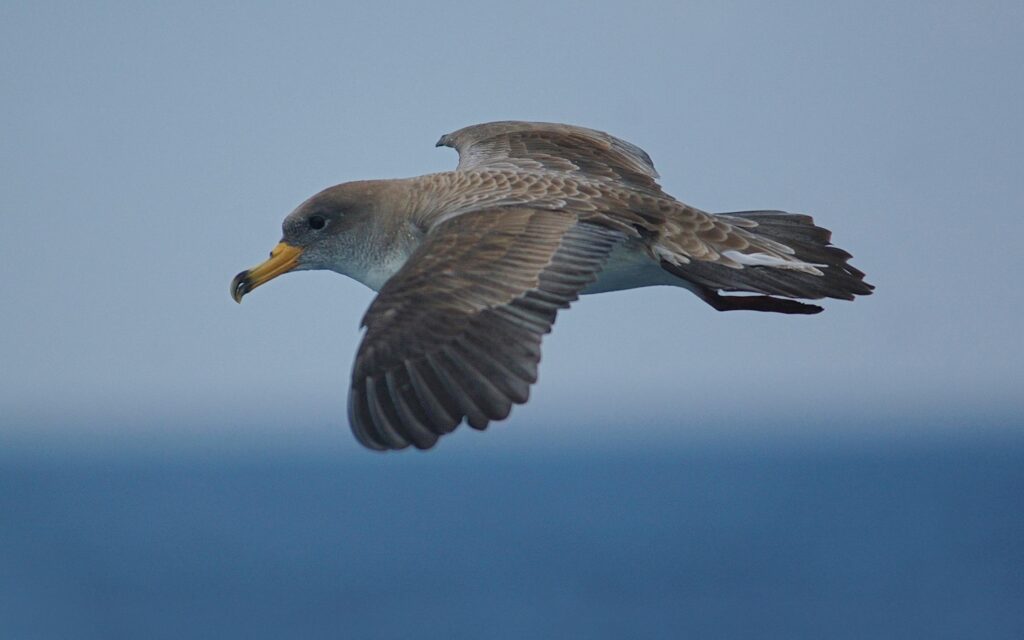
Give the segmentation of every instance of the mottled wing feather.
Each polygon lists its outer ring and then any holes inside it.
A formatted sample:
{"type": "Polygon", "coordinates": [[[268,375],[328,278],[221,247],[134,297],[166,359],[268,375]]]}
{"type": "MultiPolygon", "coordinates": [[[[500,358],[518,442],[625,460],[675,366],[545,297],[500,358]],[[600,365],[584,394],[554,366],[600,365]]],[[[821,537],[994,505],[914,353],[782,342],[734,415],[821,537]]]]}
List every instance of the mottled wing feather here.
{"type": "Polygon", "coordinates": [[[473,428],[484,429],[490,421],[506,418],[513,405],[526,402],[531,384],[536,381],[542,335],[549,332],[559,309],[567,307],[587,284],[593,282],[615,244],[624,237],[620,232],[580,221],[573,213],[522,208],[502,208],[466,213],[435,226],[400,271],[384,285],[362,321],[367,330],[355,361],[349,400],[350,423],[359,442],[374,449],[428,448],[465,419],[473,428]]]}
{"type": "Polygon", "coordinates": [[[744,269],[744,262],[771,261],[778,269],[801,270],[813,273],[816,268],[794,257],[792,247],[759,234],[756,229],[761,222],[740,216],[710,214],[667,196],[633,188],[620,182],[558,172],[538,172],[492,168],[455,171],[423,177],[424,190],[432,194],[431,206],[424,207],[418,223],[427,230],[446,220],[484,207],[503,206],[528,206],[532,208],[568,211],[576,214],[581,220],[620,230],[627,235],[642,239],[653,260],[679,265],[695,261],[712,262],[730,269],[744,269]]]}
{"type": "Polygon", "coordinates": [[[653,261],[663,263],[668,271],[712,289],[759,292],[796,297],[848,297],[870,291],[870,286],[860,281],[863,275],[848,265],[840,249],[827,247],[828,240],[809,218],[790,215],[762,215],[749,212],[716,215],[691,207],[663,192],[656,181],[658,175],[646,153],[634,145],[601,132],[568,125],[520,122],[497,122],[468,127],[442,137],[437,144],[457,148],[460,158],[457,171],[437,176],[451,187],[444,195],[436,219],[445,219],[482,206],[524,206],[572,211],[582,220],[613,228],[640,240],[653,261]]]}
{"type": "Polygon", "coordinates": [[[446,146],[456,149],[460,157],[457,170],[504,169],[574,174],[592,180],[608,180],[648,193],[665,196],[657,182],[658,175],[648,154],[635,145],[600,131],[564,124],[505,121],[470,126],[441,137],[436,146],[446,146]]]}

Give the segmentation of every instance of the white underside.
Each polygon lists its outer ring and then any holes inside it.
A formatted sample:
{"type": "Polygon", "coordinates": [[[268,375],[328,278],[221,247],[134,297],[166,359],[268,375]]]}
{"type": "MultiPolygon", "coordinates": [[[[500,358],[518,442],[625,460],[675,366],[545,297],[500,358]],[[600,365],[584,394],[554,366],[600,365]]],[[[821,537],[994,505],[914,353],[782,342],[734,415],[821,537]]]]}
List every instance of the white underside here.
{"type": "MultiPolygon", "coordinates": [[[[609,257],[597,280],[583,289],[580,294],[590,294],[661,285],[677,286],[691,288],[688,282],[667,272],[636,243],[629,242],[616,246],[609,257]]],[[[373,261],[372,265],[347,264],[344,269],[333,269],[348,276],[377,291],[401,268],[407,259],[407,255],[395,254],[386,258],[373,261]]]]}
{"type": "Polygon", "coordinates": [[[600,293],[651,286],[664,285],[688,287],[688,282],[666,271],[652,258],[635,243],[625,243],[617,246],[610,255],[603,270],[599,274],[597,281],[582,290],[582,294],[600,293]]]}

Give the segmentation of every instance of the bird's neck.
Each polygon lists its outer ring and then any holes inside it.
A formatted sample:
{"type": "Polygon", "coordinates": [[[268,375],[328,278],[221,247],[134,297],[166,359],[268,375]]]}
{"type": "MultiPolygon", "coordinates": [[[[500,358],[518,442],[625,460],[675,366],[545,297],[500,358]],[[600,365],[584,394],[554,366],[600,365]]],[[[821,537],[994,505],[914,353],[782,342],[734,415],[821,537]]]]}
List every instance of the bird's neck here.
{"type": "Polygon", "coordinates": [[[347,253],[346,259],[338,263],[341,268],[334,269],[349,276],[376,291],[401,268],[419,245],[424,231],[415,223],[415,212],[421,206],[419,194],[412,183],[415,179],[368,181],[367,186],[374,189],[376,209],[354,237],[354,244],[347,253]]]}
{"type": "Polygon", "coordinates": [[[360,247],[357,258],[346,265],[346,274],[376,291],[401,268],[429,231],[445,220],[458,215],[469,209],[518,203],[521,199],[516,193],[509,194],[499,189],[486,189],[507,182],[507,177],[501,171],[458,171],[438,173],[403,179],[371,181],[365,183],[367,189],[372,189],[378,210],[359,238],[360,247]]]}

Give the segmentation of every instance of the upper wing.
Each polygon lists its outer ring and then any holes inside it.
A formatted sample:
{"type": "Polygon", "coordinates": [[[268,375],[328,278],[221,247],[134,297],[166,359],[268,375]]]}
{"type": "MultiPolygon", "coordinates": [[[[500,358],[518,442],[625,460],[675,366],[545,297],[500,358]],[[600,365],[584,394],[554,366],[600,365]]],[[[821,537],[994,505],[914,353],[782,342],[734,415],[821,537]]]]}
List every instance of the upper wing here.
{"type": "Polygon", "coordinates": [[[359,442],[373,449],[428,448],[465,418],[478,430],[508,415],[513,403],[524,403],[537,374],[541,337],[549,332],[558,310],[567,307],[587,284],[595,280],[611,250],[623,238],[621,232],[582,222],[572,213],[521,208],[501,208],[466,213],[434,227],[401,270],[384,285],[362,320],[367,331],[356,357],[349,399],[349,418],[359,442]]]}
{"type": "Polygon", "coordinates": [[[436,146],[447,146],[456,149],[460,156],[458,170],[479,169],[483,168],[540,170],[571,173],[594,179],[611,180],[639,190],[663,195],[657,181],[658,175],[648,154],[635,145],[599,131],[564,124],[505,121],[470,126],[441,137],[436,146]]]}

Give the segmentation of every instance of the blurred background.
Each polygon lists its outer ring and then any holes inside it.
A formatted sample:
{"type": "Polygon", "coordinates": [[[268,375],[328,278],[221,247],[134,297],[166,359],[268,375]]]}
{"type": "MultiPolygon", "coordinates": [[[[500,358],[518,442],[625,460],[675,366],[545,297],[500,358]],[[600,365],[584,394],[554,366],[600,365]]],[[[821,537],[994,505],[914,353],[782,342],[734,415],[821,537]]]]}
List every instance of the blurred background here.
{"type": "Polygon", "coordinates": [[[0,636],[13,638],[212,637],[681,637],[1021,637],[1024,633],[1024,343],[1019,330],[1024,293],[1016,274],[1024,225],[1024,5],[1018,2],[853,3],[659,2],[637,4],[521,2],[175,4],[4,2],[0,9],[0,493],[0,636]],[[681,289],[653,288],[584,298],[557,321],[530,404],[482,434],[463,428],[429,453],[375,454],[361,449],[348,432],[344,401],[361,318],[373,292],[334,273],[304,273],[281,278],[235,305],[227,291],[232,275],[262,260],[280,236],[280,220],[306,197],[336,182],[449,170],[457,155],[432,145],[442,133],[499,118],[567,122],[607,131],[647,149],[674,196],[705,210],[778,209],[811,213],[879,289],[856,303],[831,302],[813,317],[717,313],[681,289]]]}

